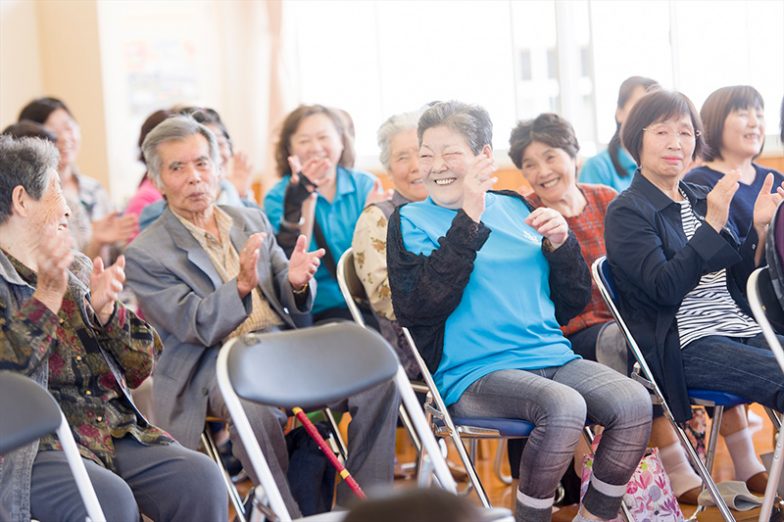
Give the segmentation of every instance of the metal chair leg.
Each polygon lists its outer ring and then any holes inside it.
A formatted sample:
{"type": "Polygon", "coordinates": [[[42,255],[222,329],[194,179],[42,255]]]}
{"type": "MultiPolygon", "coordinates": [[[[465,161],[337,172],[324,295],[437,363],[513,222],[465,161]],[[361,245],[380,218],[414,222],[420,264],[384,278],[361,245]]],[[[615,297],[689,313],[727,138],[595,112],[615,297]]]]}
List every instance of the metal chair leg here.
{"type": "Polygon", "coordinates": [[[768,522],[770,519],[778,488],[782,475],[782,470],[784,467],[784,458],[782,454],[784,451],[784,431],[780,430],[777,432],[776,444],[773,457],[771,461],[768,480],[759,519],[760,522],[768,522]]]}
{"type": "Polygon", "coordinates": [[[511,485],[513,481],[513,476],[504,474],[502,470],[503,466],[503,458],[508,445],[508,439],[503,438],[499,440],[494,461],[494,469],[497,476],[501,482],[507,485],[511,485]]]}
{"type": "MultiPolygon", "coordinates": [[[[726,503],[721,496],[716,485],[711,476],[711,472],[702,461],[689,441],[687,436],[683,428],[680,424],[674,422],[672,418],[668,418],[675,429],[676,433],[682,445],[686,450],[688,456],[703,481],[704,486],[708,489],[717,507],[725,521],[730,522],[735,522],[735,519],[726,503]]],[[[699,505],[694,515],[688,520],[693,520],[701,510],[699,505]]]]}
{"type": "Polygon", "coordinates": [[[243,501],[238,491],[233,483],[229,474],[223,465],[219,451],[215,443],[209,428],[206,424],[201,436],[201,442],[204,447],[208,457],[212,459],[217,464],[220,469],[224,484],[227,490],[230,502],[234,508],[238,522],[246,522],[244,511],[243,501]]]}

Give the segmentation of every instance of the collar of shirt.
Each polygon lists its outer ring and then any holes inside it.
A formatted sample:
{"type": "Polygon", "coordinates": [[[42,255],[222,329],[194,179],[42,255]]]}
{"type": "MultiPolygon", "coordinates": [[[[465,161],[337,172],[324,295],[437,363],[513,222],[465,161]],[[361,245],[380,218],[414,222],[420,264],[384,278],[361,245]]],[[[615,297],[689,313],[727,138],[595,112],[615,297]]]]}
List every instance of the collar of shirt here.
{"type": "Polygon", "coordinates": [[[183,225],[193,236],[202,247],[207,249],[209,241],[220,245],[223,244],[223,239],[230,241],[230,231],[233,224],[232,218],[218,206],[214,204],[213,211],[220,237],[217,238],[202,228],[197,226],[190,221],[178,214],[172,209],[172,212],[183,225]]]}
{"type": "MultiPolygon", "coordinates": [[[[639,168],[632,181],[630,188],[638,192],[653,205],[657,212],[661,211],[676,202],[669,197],[640,173],[639,168]]],[[[686,196],[693,206],[697,201],[706,200],[709,189],[700,185],[696,185],[679,180],[679,188],[686,196]]]]}
{"type": "MultiPolygon", "coordinates": [[[[331,204],[332,204],[339,199],[344,196],[351,193],[356,192],[356,186],[352,179],[352,174],[342,166],[338,165],[336,169],[336,191],[335,196],[331,204]]],[[[329,203],[323,195],[317,192],[319,199],[327,203],[329,203]]]]}

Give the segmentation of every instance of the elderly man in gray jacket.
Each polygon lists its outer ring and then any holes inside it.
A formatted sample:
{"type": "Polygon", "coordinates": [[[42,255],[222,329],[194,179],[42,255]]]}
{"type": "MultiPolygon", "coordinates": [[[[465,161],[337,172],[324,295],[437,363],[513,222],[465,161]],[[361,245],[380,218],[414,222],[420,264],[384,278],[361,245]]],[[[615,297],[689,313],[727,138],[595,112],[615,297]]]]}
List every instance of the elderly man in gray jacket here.
{"type": "MultiPolygon", "coordinates": [[[[226,340],[244,333],[293,328],[309,314],[315,291],[313,276],[325,251],[307,252],[305,237],[301,236],[289,260],[285,256],[265,215],[258,210],[215,205],[214,198],[217,181],[218,147],[212,132],[189,117],[173,117],[159,124],[146,138],[142,147],[150,175],[168,202],[164,214],[132,243],[126,251],[128,281],[146,318],[158,331],[165,345],[154,372],[153,403],[155,421],[187,447],[196,448],[207,415],[229,416],[216,382],[215,367],[219,348],[226,340]]],[[[360,484],[368,486],[392,480],[397,396],[393,385],[384,385],[349,399],[347,407],[353,417],[349,429],[349,467],[360,484]]],[[[279,412],[269,407],[244,403],[253,428],[292,515],[300,513],[285,479],[288,461],[279,412]]],[[[257,483],[241,445],[232,432],[235,452],[257,483]]],[[[344,484],[338,488],[338,504],[348,500],[350,493],[344,484]]]]}

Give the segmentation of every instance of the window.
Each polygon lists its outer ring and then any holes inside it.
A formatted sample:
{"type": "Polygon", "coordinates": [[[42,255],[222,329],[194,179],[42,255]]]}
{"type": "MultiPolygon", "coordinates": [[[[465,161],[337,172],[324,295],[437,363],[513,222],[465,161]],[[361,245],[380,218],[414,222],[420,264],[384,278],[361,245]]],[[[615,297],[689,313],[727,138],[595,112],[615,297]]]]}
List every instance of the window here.
{"type": "MultiPolygon", "coordinates": [[[[667,88],[675,88],[688,94],[699,108],[707,94],[720,86],[745,83],[756,86],[765,96],[769,135],[778,130],[779,111],[784,85],[784,34],[781,30],[784,3],[767,1],[723,2],[641,0],[633,2],[599,0],[446,2],[436,0],[363,2],[298,0],[286,2],[288,24],[295,28],[301,102],[326,104],[344,108],[355,118],[359,166],[377,165],[376,127],[392,113],[417,109],[430,101],[454,99],[482,105],[489,111],[494,123],[494,145],[497,151],[506,149],[509,132],[518,119],[529,119],[544,111],[555,111],[572,121],[585,155],[591,155],[608,142],[615,129],[614,115],[619,84],[631,74],[651,77],[667,88]]],[[[498,154],[499,161],[506,162],[505,154],[498,154]]]]}

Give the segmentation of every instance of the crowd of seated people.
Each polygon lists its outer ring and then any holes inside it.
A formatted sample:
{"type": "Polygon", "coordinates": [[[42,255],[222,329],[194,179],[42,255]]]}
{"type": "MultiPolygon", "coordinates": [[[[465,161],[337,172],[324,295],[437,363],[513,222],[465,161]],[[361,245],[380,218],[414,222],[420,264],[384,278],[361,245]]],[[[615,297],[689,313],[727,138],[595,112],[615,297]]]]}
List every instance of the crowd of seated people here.
{"type": "MultiPolygon", "coordinates": [[[[396,350],[409,378],[419,373],[401,331],[408,327],[452,414],[524,419],[535,426],[522,451],[514,509],[517,521],[550,520],[557,485],[573,458],[586,420],[604,427],[588,488],[574,520],[610,520],[616,517],[628,482],[649,444],[657,447],[678,500],[695,503],[702,486],[672,428],[643,387],[628,376],[631,364],[624,337],[590,278],[589,265],[605,254],[617,280],[621,309],[679,423],[691,418],[687,387],[725,391],[784,412],[784,379],[748,308],[744,282],[764,260],[766,228],[784,196],[784,175],[757,163],[765,138],[764,101],[753,86],[724,87],[709,95],[699,114],[686,96],[662,89],[654,80],[635,76],[622,83],[615,117],[617,128],[607,150],[579,165],[579,145],[571,123],[551,112],[518,123],[509,137],[509,156],[534,192],[497,191],[490,115],[481,107],[455,101],[431,103],[417,111],[392,115],[378,128],[379,159],[395,189],[386,193],[376,175],[354,169],[354,126],[347,112],[321,105],[300,105],[282,121],[274,154],[280,181],[269,189],[261,207],[251,191],[252,166],[233,143],[219,113],[206,107],[176,106],[152,112],[142,126],[138,144],[146,172],[123,214],[117,213],[101,184],[78,171],[79,127],[67,105],[57,98],[39,98],[27,104],[0,140],[0,369],[24,373],[48,388],[63,409],[108,518],[116,520],[227,520],[227,497],[218,466],[196,451],[208,416],[227,419],[234,452],[255,484],[259,481],[233,428],[215,377],[216,355],[227,340],[252,332],[273,332],[351,318],[337,284],[337,261],[349,247],[372,308],[362,312],[396,350]],[[153,376],[150,419],[136,406],[129,391],[153,376]],[[117,299],[126,286],[136,297],[139,315],[117,299]]],[[[86,516],[56,439],[47,437],[0,460],[0,519],[80,520],[86,516]]],[[[363,487],[388,485],[393,481],[398,395],[392,382],[329,406],[350,413],[347,468],[363,487]]],[[[307,502],[289,470],[285,412],[244,401],[253,430],[292,516],[307,502]]],[[[726,411],[721,428],[738,479],[756,494],[764,492],[768,477],[754,450],[744,406],[726,411]]],[[[334,503],[339,508],[351,505],[352,491],[341,481],[334,503]]]]}

